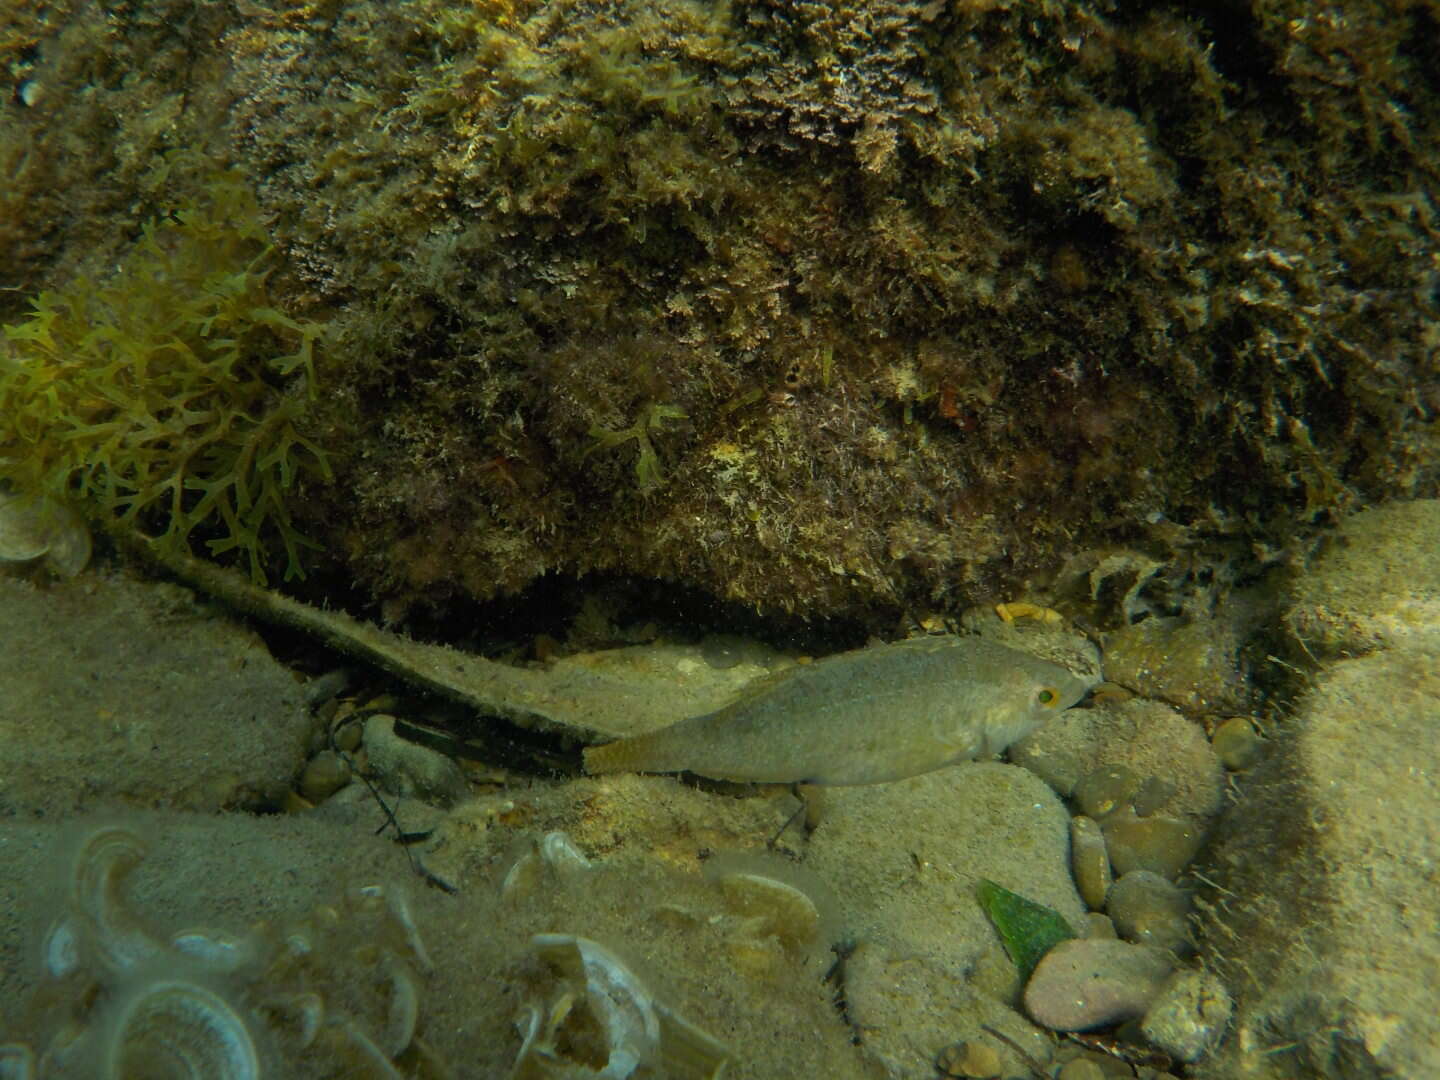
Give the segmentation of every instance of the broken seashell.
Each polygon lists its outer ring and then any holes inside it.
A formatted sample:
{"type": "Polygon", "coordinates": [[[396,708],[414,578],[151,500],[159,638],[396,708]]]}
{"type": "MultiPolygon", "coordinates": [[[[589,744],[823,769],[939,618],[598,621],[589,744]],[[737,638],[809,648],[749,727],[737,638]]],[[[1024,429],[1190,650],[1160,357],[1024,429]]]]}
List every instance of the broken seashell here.
{"type": "Polygon", "coordinates": [[[547,876],[569,881],[593,869],[593,864],[563,831],[551,831],[539,841],[531,843],[529,849],[517,859],[503,879],[500,891],[502,899],[508,902],[520,902],[529,897],[547,876]]]}
{"type": "MultiPolygon", "coordinates": [[[[72,918],[66,917],[54,925],[46,934],[42,943],[42,955],[46,971],[53,978],[63,978],[80,966],[80,945],[77,929],[72,918]]],[[[0,1070],[0,1080],[4,1080],[6,1074],[0,1070]]]]}
{"type": "Polygon", "coordinates": [[[0,1080],[33,1080],[36,1075],[36,1067],[34,1053],[30,1047],[19,1043],[0,1044],[0,1080]]]}
{"type": "Polygon", "coordinates": [[[813,943],[818,936],[820,922],[819,913],[812,901],[799,889],[771,878],[749,873],[732,873],[721,878],[719,884],[728,906],[737,913],[757,920],[759,933],[776,936],[787,947],[802,947],[813,943]]]}
{"type": "Polygon", "coordinates": [[[731,1056],[725,1046],[654,998],[645,985],[609,950],[591,939],[565,934],[537,934],[530,944],[564,981],[547,1009],[528,1004],[522,1018],[524,1041],[510,1080],[542,1080],[546,1077],[588,1075],[600,1080],[626,1080],[643,1067],[677,1080],[717,1080],[731,1056]]]}
{"type": "Polygon", "coordinates": [[[137,834],[121,826],[105,826],[89,834],[83,842],[74,865],[71,893],[78,931],[97,953],[97,960],[108,973],[115,974],[134,969],[160,955],[163,948],[155,937],[133,917],[119,897],[120,883],[145,856],[148,848],[137,834]]]}
{"type": "Polygon", "coordinates": [[[418,1026],[420,1006],[420,985],[417,975],[408,963],[387,950],[380,960],[387,988],[384,1026],[375,1040],[387,1057],[398,1057],[410,1046],[418,1026]]]}
{"type": "Polygon", "coordinates": [[[90,532],[83,519],[66,505],[50,497],[0,492],[0,560],[22,562],[45,556],[47,565],[61,578],[75,577],[88,563],[92,550],[90,532]]]}
{"type": "Polygon", "coordinates": [[[837,903],[826,884],[808,869],[776,856],[761,852],[734,851],[718,853],[705,863],[704,875],[719,885],[726,907],[736,914],[752,921],[757,933],[762,936],[775,936],[787,950],[803,950],[822,942],[828,944],[835,931],[837,903]]]}
{"type": "Polygon", "coordinates": [[[261,1070],[258,1052],[245,1022],[220,995],[194,983],[177,980],[161,980],[145,984],[142,991],[124,1003],[114,1024],[105,1062],[105,1075],[119,1077],[155,1075],[156,1063],[166,1063],[165,1076],[181,1080],[259,1080],[261,1070]]]}

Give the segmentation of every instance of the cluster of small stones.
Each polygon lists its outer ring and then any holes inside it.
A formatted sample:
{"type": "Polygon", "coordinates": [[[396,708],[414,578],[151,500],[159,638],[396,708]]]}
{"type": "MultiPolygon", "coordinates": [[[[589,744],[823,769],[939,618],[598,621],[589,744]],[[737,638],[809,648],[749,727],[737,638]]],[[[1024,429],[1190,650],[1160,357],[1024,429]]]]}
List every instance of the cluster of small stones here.
{"type": "MultiPolygon", "coordinates": [[[[1213,1050],[1223,1035],[1233,1010],[1229,994],[1216,976],[1193,964],[1193,904],[1185,873],[1204,839],[1204,823],[1159,813],[1174,792],[1174,786],[1160,777],[1142,777],[1125,765],[1105,765],[1082,776],[1069,796],[1076,812],[1071,821],[1072,871],[1078,890],[1090,912],[1078,938],[1060,944],[1042,959],[1025,987],[1024,1004],[1032,1019],[1056,1031],[1077,1032],[1114,1028],[1121,1043],[1157,1052],[1173,1062],[1193,1063],[1213,1050]]],[[[1248,768],[1258,760],[1264,743],[1249,717],[1232,717],[1216,725],[1210,741],[1218,759],[1231,771],[1248,768]]],[[[1130,1077],[1132,1065],[1093,1054],[1066,1062],[1056,1075],[1071,1080],[1112,1075],[1108,1069],[1121,1066],[1130,1077]]],[[[1151,1068],[1148,1075],[1163,1077],[1170,1074],[1151,1068]]],[[[985,1073],[959,1072],[952,1075],[980,1077],[985,1073]]]]}
{"type": "MultiPolygon", "coordinates": [[[[319,724],[309,758],[288,794],[284,809],[292,813],[306,813],[350,788],[357,779],[368,782],[376,792],[403,797],[440,811],[451,808],[489,786],[505,781],[503,772],[433,750],[397,733],[397,725],[410,724],[403,706],[390,694],[361,699],[338,697],[344,686],[343,672],[315,680],[310,694],[319,724]]],[[[439,732],[436,737],[454,741],[439,732]]]]}

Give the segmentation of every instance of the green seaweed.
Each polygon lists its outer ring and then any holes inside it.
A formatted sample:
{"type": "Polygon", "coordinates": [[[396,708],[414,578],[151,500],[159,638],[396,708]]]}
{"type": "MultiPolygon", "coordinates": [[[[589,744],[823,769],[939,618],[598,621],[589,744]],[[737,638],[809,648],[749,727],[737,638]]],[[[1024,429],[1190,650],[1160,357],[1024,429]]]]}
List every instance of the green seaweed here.
{"type": "Polygon", "coordinates": [[[114,274],[101,283],[84,277],[33,298],[29,316],[5,328],[0,363],[0,477],[15,489],[71,501],[105,525],[152,530],[162,547],[187,548],[192,532],[204,537],[212,556],[237,551],[247,556],[252,580],[264,583],[268,548],[277,540],[287,555],[286,579],[303,575],[298,549],[317,546],[293,525],[289,505],[301,476],[331,478],[326,455],[300,431],[300,415],[315,389],[315,349],[323,324],[292,318],[271,305],[266,287],[269,248],[253,197],[237,173],[225,173],[211,179],[202,196],[147,226],[114,274]]]}
{"type": "Polygon", "coordinates": [[[1077,936],[1072,927],[1057,911],[1013,892],[987,879],[982,879],[978,887],[980,903],[998,932],[1007,951],[1023,977],[1027,979],[1042,957],[1059,943],[1077,936]]]}

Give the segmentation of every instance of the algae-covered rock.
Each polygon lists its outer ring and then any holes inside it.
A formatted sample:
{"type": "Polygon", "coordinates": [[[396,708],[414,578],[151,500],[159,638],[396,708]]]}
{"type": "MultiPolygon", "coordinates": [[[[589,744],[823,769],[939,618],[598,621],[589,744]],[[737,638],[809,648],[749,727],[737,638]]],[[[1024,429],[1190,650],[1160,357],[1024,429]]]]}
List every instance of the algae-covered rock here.
{"type": "Polygon", "coordinates": [[[1219,809],[1224,783],[1222,768],[1200,725],[1161,703],[1136,699],[1082,710],[1068,710],[1012,747],[1009,755],[1014,762],[1038,774],[1065,796],[1079,792],[1082,780],[1109,804],[1098,809],[1111,813],[1140,795],[1148,782],[1161,800],[1149,811],[1202,819],[1219,809]],[[1162,791],[1155,788],[1160,782],[1168,786],[1162,791]]]}
{"type": "Polygon", "coordinates": [[[1247,705],[1252,690],[1239,655],[1243,637],[1243,621],[1234,617],[1173,621],[1152,618],[1120,629],[1108,637],[1105,658],[1106,676],[1148,698],[1161,700],[1189,712],[1234,711],[1247,705]]]}
{"type": "Polygon", "coordinates": [[[1310,563],[1291,577],[1283,626],[1302,653],[1323,660],[1353,655],[1410,641],[1418,637],[1440,638],[1440,500],[1389,503],[1360,512],[1344,520],[1310,563]]]}
{"type": "MultiPolygon", "coordinates": [[[[324,457],[301,450],[291,465],[337,479],[315,498],[271,480],[263,532],[323,543],[331,589],[354,589],[393,619],[495,598],[553,575],[611,571],[682,582],[761,609],[870,615],[878,605],[953,605],[1006,592],[1074,553],[1124,541],[1161,558],[1216,537],[1241,571],[1277,558],[1316,517],[1366,498],[1434,491],[1433,244],[1429,198],[1414,178],[1435,175],[1437,87],[1425,77],[1434,25],[1421,6],[1369,4],[1334,20],[1261,0],[1212,11],[1187,5],[819,4],[548,0],[472,5],[416,0],[289,13],[160,0],[143,8],[60,3],[16,10],[0,40],[15,92],[0,121],[0,241],[8,255],[0,318],[39,336],[25,306],[81,279],[105,290],[142,227],[188,204],[197,183],[165,155],[175,145],[233,167],[253,190],[273,251],[267,306],[300,326],[320,310],[334,332],[315,398],[281,390],[274,370],[215,434],[226,462],[278,466],[273,426],[253,456],[230,453],[252,417],[279,408],[324,457]]],[[[55,384],[84,430],[88,386],[105,359],[88,356],[55,384]]],[[[158,274],[134,299],[185,311],[203,290],[158,274]]],[[[167,388],[159,422],[207,422],[167,388]]],[[[104,480],[104,448],[80,439],[78,471],[104,480]]],[[[99,311],[99,333],[77,355],[125,327],[127,311],[99,311]]],[[[182,480],[179,519],[211,506],[182,480]]],[[[225,335],[184,337],[197,358],[225,335]]],[[[253,270],[243,262],[210,284],[234,285],[253,270]]]]}
{"type": "Polygon", "coordinates": [[[1210,896],[1214,921],[1201,952],[1215,959],[1236,1000],[1235,1032],[1204,1076],[1234,1080],[1311,1075],[1324,1078],[1434,1076],[1440,1069],[1440,1020],[1434,1007],[1434,973],[1440,958],[1440,906],[1432,869],[1440,859],[1440,790],[1435,721],[1440,705],[1440,650],[1430,646],[1400,648],[1338,663],[1318,676],[1274,750],[1249,776],[1240,800],[1226,813],[1206,876],[1224,891],[1210,896]]]}
{"type": "Polygon", "coordinates": [[[860,944],[845,960],[843,971],[847,1010],[862,1041],[865,1075],[897,1080],[919,1076],[932,1076],[937,1052],[959,1039],[983,1040],[995,1047],[1005,1067],[1004,1076],[1023,1075],[1026,1065],[1010,1044],[998,1042],[990,1032],[998,1030],[1033,1059],[1046,1060],[1052,1045],[1048,1035],[1014,1009],[985,994],[977,994],[956,979],[945,960],[900,947],[868,942],[860,944]]]}

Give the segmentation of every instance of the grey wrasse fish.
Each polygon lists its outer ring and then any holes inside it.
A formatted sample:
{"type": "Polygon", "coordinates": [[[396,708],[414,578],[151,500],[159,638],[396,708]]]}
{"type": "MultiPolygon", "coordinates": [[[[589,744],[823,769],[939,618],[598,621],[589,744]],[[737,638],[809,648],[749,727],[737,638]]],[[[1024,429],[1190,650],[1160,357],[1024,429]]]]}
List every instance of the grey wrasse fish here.
{"type": "Polygon", "coordinates": [[[723,708],[655,731],[584,750],[587,773],[688,771],[714,779],[753,782],[859,785],[897,780],[982,756],[997,754],[1084,695],[1090,684],[1064,667],[978,637],[942,635],[870,647],[834,655],[763,681],[723,708]]]}

